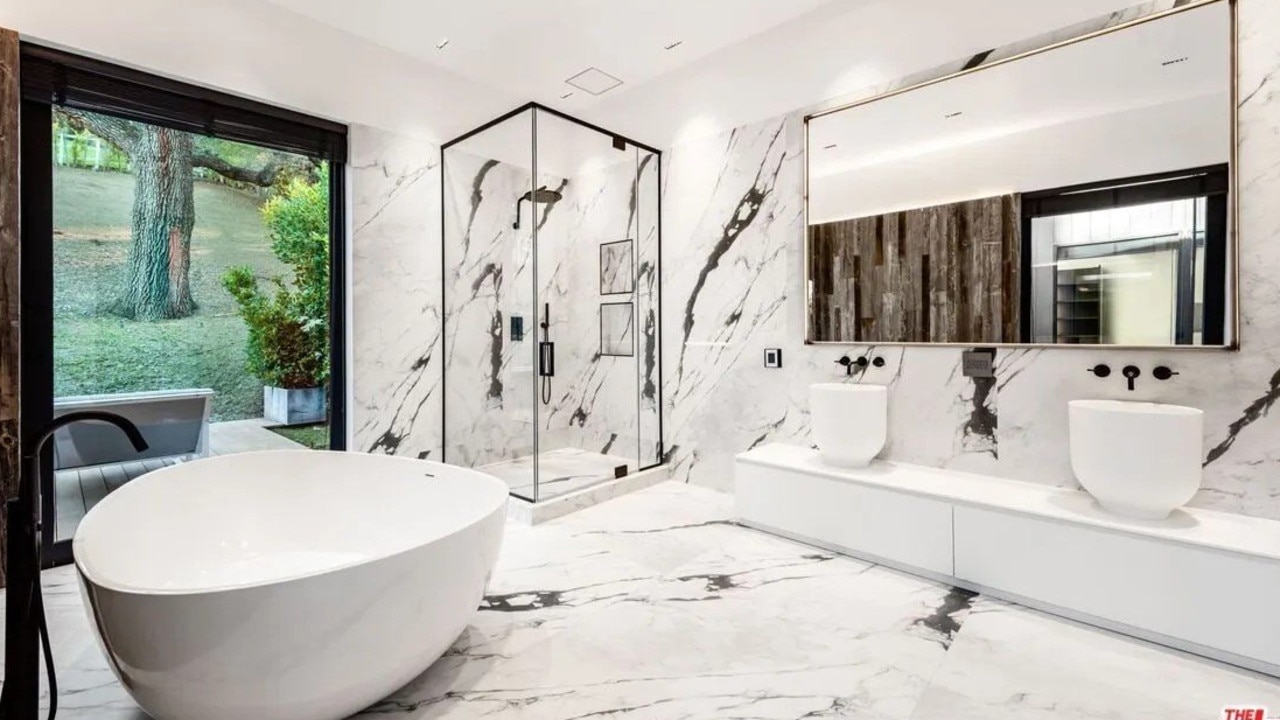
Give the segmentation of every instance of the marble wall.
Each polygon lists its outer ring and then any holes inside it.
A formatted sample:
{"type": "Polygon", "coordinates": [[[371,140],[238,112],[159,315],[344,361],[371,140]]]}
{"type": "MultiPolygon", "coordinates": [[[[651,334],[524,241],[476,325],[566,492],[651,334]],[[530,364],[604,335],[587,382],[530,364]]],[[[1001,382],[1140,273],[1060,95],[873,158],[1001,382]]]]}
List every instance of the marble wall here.
{"type": "MultiPolygon", "coordinates": [[[[958,348],[876,347],[870,350],[888,360],[886,367],[866,371],[865,381],[891,385],[889,458],[1062,486],[1074,485],[1068,459],[1066,402],[1078,397],[1107,397],[1185,403],[1206,410],[1205,488],[1192,503],[1198,506],[1280,519],[1280,414],[1269,413],[1280,397],[1280,216],[1273,200],[1280,194],[1280,4],[1267,0],[1240,0],[1239,151],[1241,351],[1130,351],[1101,349],[1008,349],[998,352],[996,379],[973,381],[962,376],[958,348]],[[1127,392],[1121,378],[1100,381],[1084,370],[1099,362],[1140,365],[1146,373],[1133,393],[1127,392]],[[1162,384],[1149,377],[1157,364],[1168,364],[1182,374],[1162,384]]],[[[679,145],[665,154],[663,254],[665,400],[668,404],[668,458],[679,479],[731,489],[733,454],[768,441],[808,443],[807,386],[844,377],[836,359],[857,347],[804,346],[805,317],[803,251],[804,143],[802,113],[679,145]],[[763,351],[782,347],[785,366],[780,371],[763,368],[763,351]]],[[[869,96],[1180,4],[1182,0],[1160,0],[1011,47],[992,50],[865,93],[869,96]]]]}
{"type": "Polygon", "coordinates": [[[353,450],[435,459],[439,459],[443,437],[442,342],[441,281],[441,184],[439,147],[426,141],[363,126],[353,126],[350,131],[351,167],[348,192],[351,199],[351,306],[352,401],[348,410],[353,450]]]}
{"type": "Polygon", "coordinates": [[[534,307],[533,227],[558,212],[558,203],[538,205],[522,202],[520,229],[513,228],[520,197],[530,191],[532,176],[526,169],[454,148],[447,151],[444,173],[445,290],[445,388],[446,460],[461,465],[478,466],[530,455],[534,447],[536,353],[539,313],[534,307]],[[515,340],[509,327],[513,318],[524,319],[524,339],[515,340]]]}
{"type": "MultiPolygon", "coordinates": [[[[0,478],[0,502],[6,502],[18,495],[22,458],[21,450],[20,383],[21,337],[20,328],[21,306],[20,282],[21,272],[21,242],[19,231],[20,199],[18,189],[20,147],[18,126],[21,95],[18,74],[20,40],[16,32],[0,27],[0,163],[0,478]]],[[[7,512],[0,520],[0,557],[7,557],[7,512]]],[[[5,584],[7,566],[0,566],[0,587],[5,584]]]]}
{"type": "MultiPolygon", "coordinates": [[[[962,376],[957,348],[873,348],[888,361],[886,368],[867,370],[865,381],[892,385],[889,458],[1064,486],[1074,485],[1068,460],[1066,402],[1079,396],[1174,401],[1206,409],[1206,486],[1194,505],[1280,519],[1280,413],[1270,413],[1280,395],[1280,213],[1273,208],[1280,186],[1280,6],[1266,0],[1240,0],[1239,113],[1241,352],[1028,349],[1000,350],[995,380],[974,382],[962,376]],[[1098,380],[1084,370],[1097,362],[1140,365],[1147,373],[1134,393],[1125,392],[1122,379],[1098,380]],[[1183,374],[1163,384],[1148,377],[1156,364],[1168,364],[1183,374]]],[[[643,403],[656,403],[659,377],[666,407],[666,458],[680,479],[726,489],[732,486],[732,456],[768,441],[808,443],[807,385],[844,376],[835,360],[853,347],[806,346],[803,267],[803,123],[799,113],[676,146],[663,156],[663,312],[641,312],[638,369],[643,403]],[[764,348],[783,348],[784,369],[763,368],[764,348]],[[655,347],[659,328],[664,334],[661,368],[643,348],[655,347]]],[[[357,126],[352,129],[353,447],[365,451],[439,458],[443,418],[441,284],[447,280],[440,263],[440,167],[436,145],[357,126]]],[[[1162,0],[1013,47],[999,49],[868,91],[868,95],[931,77],[1166,7],[1180,0],[1162,0]]],[[[639,287],[653,287],[656,245],[638,245],[639,287]]],[[[591,395],[583,370],[558,387],[576,389],[565,408],[591,395]]],[[[656,207],[642,207],[638,236],[657,235],[656,207]]],[[[492,222],[510,223],[516,196],[513,186],[492,222]]],[[[646,438],[657,438],[657,413],[641,414],[646,438]]],[[[483,197],[501,196],[496,176],[477,187],[483,197]]],[[[481,376],[493,359],[477,356],[468,360],[481,376]]],[[[492,320],[487,311],[474,319],[484,327],[492,320]]]]}
{"type": "Polygon", "coordinates": [[[618,163],[581,172],[563,183],[563,209],[548,218],[538,233],[539,303],[550,302],[552,313],[552,338],[556,343],[556,372],[549,403],[540,408],[541,450],[574,447],[633,459],[639,468],[659,463],[657,384],[657,300],[656,273],[658,245],[657,201],[659,192],[656,155],[639,158],[632,150],[618,155],[618,163]],[[628,251],[616,268],[608,268],[612,287],[606,287],[601,247],[606,244],[628,251]],[[604,336],[609,329],[623,341],[615,348],[605,347],[604,336]]]}
{"type": "Polygon", "coordinates": [[[536,425],[539,450],[578,448],[633,459],[632,469],[658,463],[657,340],[657,162],[641,159],[634,150],[619,155],[607,165],[574,173],[571,178],[541,172],[535,184],[528,169],[473,152],[472,141],[446,150],[444,162],[445,334],[445,389],[446,459],[460,464],[478,466],[532,455],[536,425]],[[636,261],[623,268],[629,290],[607,294],[601,283],[601,244],[631,240],[636,261]],[[625,353],[602,352],[602,303],[622,304],[625,353]],[[555,343],[556,375],[544,392],[537,359],[543,315],[550,305],[550,340],[555,343]],[[513,227],[518,201],[535,185],[559,192],[555,202],[522,205],[522,227],[513,227]],[[518,317],[523,323],[523,339],[517,339],[511,323],[518,317]]]}
{"type": "Polygon", "coordinates": [[[572,446],[634,458],[640,467],[660,461],[660,420],[658,416],[658,162],[645,154],[572,182],[547,175],[539,182],[564,193],[562,201],[533,209],[525,202],[523,230],[513,229],[516,201],[530,189],[530,173],[517,167],[460,152],[451,153],[448,169],[441,167],[440,147],[428,141],[359,125],[351,128],[352,306],[352,447],[359,451],[438,459],[443,454],[446,398],[453,441],[448,460],[472,466],[531,454],[534,422],[539,422],[544,450],[572,446]],[[557,373],[549,406],[537,405],[536,355],[540,314],[533,300],[532,222],[539,222],[539,297],[552,304],[552,339],[557,342],[557,373]],[[600,355],[600,302],[633,302],[634,353],[627,358],[600,355]],[[634,241],[633,292],[601,296],[599,243],[623,239],[634,241]],[[510,341],[510,316],[524,317],[526,341],[510,341]],[[453,242],[448,273],[442,265],[443,228],[447,225],[453,242]],[[449,393],[443,387],[446,326],[449,330],[449,393]],[[446,180],[461,190],[446,196],[442,215],[442,189],[446,180]],[[444,322],[443,295],[449,291],[449,323],[444,322]]]}

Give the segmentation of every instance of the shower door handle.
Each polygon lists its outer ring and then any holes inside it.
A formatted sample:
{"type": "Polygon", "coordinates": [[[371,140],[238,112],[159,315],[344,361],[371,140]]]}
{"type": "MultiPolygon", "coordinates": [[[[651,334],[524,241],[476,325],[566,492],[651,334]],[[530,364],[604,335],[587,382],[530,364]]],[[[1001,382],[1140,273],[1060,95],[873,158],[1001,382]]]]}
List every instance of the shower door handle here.
{"type": "Polygon", "coordinates": [[[539,369],[539,375],[542,377],[555,377],[555,363],[554,342],[541,342],[539,345],[539,354],[540,358],[539,369]]]}

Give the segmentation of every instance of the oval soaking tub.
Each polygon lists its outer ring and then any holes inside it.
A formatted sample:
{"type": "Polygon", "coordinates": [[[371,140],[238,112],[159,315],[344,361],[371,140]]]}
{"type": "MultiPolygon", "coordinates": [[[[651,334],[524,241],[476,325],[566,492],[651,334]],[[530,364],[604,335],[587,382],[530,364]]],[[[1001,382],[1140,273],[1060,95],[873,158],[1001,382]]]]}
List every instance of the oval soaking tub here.
{"type": "Polygon", "coordinates": [[[110,494],[84,517],[72,541],[86,606],[112,668],[135,701],[156,720],[336,720],[350,716],[404,686],[438,659],[462,632],[479,605],[503,537],[508,489],[503,482],[478,472],[432,462],[372,455],[288,450],[224,456],[171,467],[145,475],[110,494]]]}

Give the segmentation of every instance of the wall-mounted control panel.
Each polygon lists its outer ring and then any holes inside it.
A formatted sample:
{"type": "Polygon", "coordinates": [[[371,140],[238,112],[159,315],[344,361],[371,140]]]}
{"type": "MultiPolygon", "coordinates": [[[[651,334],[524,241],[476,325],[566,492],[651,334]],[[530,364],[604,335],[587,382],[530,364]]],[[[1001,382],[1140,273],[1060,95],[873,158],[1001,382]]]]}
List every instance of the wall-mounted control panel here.
{"type": "Polygon", "coordinates": [[[981,348],[964,351],[962,355],[962,369],[964,377],[988,379],[995,377],[995,366],[996,350],[992,348],[981,348]]]}
{"type": "Polygon", "coordinates": [[[783,365],[781,348],[769,348],[764,351],[764,367],[771,369],[780,369],[783,365]]]}

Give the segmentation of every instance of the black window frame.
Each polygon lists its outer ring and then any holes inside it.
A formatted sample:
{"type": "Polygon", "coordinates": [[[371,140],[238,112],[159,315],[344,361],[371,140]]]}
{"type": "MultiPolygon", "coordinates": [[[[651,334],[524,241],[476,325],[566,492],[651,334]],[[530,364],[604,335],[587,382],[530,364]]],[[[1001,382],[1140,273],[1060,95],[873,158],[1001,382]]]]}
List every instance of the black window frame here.
{"type": "MultiPolygon", "coordinates": [[[[1039,218],[1189,199],[1207,198],[1206,220],[1203,323],[1201,347],[1226,346],[1229,270],[1231,168],[1229,162],[1207,166],[1075,185],[1023,193],[1021,197],[1022,273],[1020,332],[1022,342],[1029,342],[1033,336],[1032,313],[1033,305],[1032,228],[1034,219],[1039,218]]],[[[1190,338],[1181,331],[1174,347],[1190,345],[1190,338]]]]}
{"type": "MultiPolygon", "coordinates": [[[[42,429],[53,420],[53,212],[52,107],[63,106],[302,155],[329,162],[330,170],[330,363],[329,406],[330,450],[347,450],[346,193],[346,164],[348,160],[348,129],[346,125],[102,61],[24,42],[20,52],[20,130],[21,283],[22,453],[25,458],[42,429]]],[[[40,484],[45,521],[41,541],[46,568],[72,562],[71,539],[55,541],[52,448],[46,448],[40,484]]]]}

